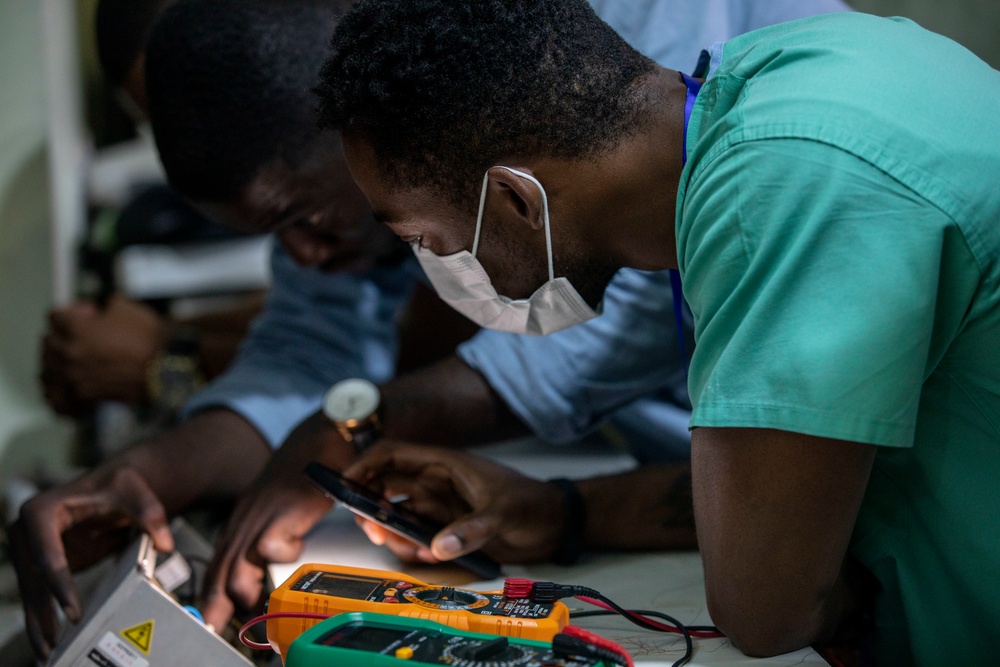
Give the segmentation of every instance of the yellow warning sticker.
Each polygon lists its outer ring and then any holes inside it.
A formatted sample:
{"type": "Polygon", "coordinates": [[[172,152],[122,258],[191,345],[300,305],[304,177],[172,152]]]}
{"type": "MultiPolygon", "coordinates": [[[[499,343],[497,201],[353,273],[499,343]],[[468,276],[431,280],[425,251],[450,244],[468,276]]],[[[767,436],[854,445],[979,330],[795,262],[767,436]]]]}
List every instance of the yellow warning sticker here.
{"type": "Polygon", "coordinates": [[[121,635],[127,639],[144,653],[149,654],[154,625],[154,620],[152,619],[143,623],[126,629],[121,631],[121,635]]]}

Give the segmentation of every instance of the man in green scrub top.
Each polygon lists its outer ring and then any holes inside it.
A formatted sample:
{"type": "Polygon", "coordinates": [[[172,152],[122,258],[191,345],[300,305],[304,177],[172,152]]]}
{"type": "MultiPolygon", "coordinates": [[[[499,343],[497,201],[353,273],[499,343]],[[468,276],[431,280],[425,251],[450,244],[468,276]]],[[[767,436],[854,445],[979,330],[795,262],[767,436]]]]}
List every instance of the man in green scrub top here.
{"type": "MultiPolygon", "coordinates": [[[[697,346],[690,364],[693,500],[712,619],[741,649],[754,656],[785,652],[826,638],[872,596],[880,664],[984,664],[1000,651],[1000,230],[1000,75],[957,44],[904,20],[855,15],[820,17],[763,29],[716,47],[705,84],[657,66],[630,49],[579,0],[486,1],[478,2],[364,0],[339,24],[321,87],[324,123],[343,131],[349,166],[379,216],[414,248],[439,293],[475,320],[509,330],[559,328],[587,318],[617,268],[679,269],[696,324],[697,346]]],[[[469,504],[436,539],[432,555],[441,559],[485,545],[496,550],[559,537],[560,529],[521,513],[512,529],[515,506],[552,497],[545,484],[524,480],[498,488],[491,472],[457,456],[390,446],[373,452],[349,473],[375,482],[444,465],[462,469],[451,491],[469,504]]],[[[615,508],[584,492],[588,535],[612,529],[655,544],[658,527],[644,521],[643,502],[656,480],[643,468],[644,485],[618,477],[615,508]]],[[[413,485],[416,504],[441,471],[413,485]]]]}

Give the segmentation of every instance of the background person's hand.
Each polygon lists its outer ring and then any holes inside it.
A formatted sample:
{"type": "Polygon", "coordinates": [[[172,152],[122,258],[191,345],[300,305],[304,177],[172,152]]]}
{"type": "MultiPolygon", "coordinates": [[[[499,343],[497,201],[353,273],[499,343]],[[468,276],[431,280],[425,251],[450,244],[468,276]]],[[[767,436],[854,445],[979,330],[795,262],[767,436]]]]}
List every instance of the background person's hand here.
{"type": "Polygon", "coordinates": [[[217,544],[213,561],[207,572],[204,589],[203,615],[207,623],[218,629],[228,623],[236,609],[253,610],[261,600],[268,562],[291,562],[301,554],[303,538],[331,507],[331,501],[310,483],[302,472],[310,461],[319,461],[339,471],[354,457],[354,446],[344,441],[324,415],[318,413],[301,424],[274,455],[263,472],[239,502],[217,544]]]}
{"type": "Polygon", "coordinates": [[[145,399],[147,366],[165,343],[167,326],[163,318],[147,305],[118,296],[111,298],[103,311],[91,302],[79,302],[65,308],[52,311],[49,316],[49,328],[43,339],[41,378],[46,399],[54,410],[62,414],[75,414],[99,401],[114,400],[135,403],[145,399]]]}
{"type": "Polygon", "coordinates": [[[55,604],[61,607],[70,621],[78,622],[84,609],[72,579],[72,573],[84,569],[122,548],[136,526],[149,533],[157,549],[164,552],[173,551],[173,539],[168,526],[166,512],[144,477],[131,467],[120,465],[109,465],[87,474],[63,486],[37,495],[25,503],[16,522],[10,528],[11,554],[23,600],[28,638],[38,657],[47,658],[55,644],[59,628],[55,604]]]}
{"type": "Polygon", "coordinates": [[[370,450],[344,472],[346,476],[390,497],[401,494],[410,496],[403,506],[446,525],[434,538],[430,549],[422,548],[369,522],[360,522],[373,542],[385,544],[401,559],[426,561],[447,560],[480,549],[501,562],[527,562],[547,559],[555,552],[564,527],[565,509],[562,494],[555,486],[529,478],[511,469],[473,454],[448,449],[391,442],[383,442],[370,450]]]}

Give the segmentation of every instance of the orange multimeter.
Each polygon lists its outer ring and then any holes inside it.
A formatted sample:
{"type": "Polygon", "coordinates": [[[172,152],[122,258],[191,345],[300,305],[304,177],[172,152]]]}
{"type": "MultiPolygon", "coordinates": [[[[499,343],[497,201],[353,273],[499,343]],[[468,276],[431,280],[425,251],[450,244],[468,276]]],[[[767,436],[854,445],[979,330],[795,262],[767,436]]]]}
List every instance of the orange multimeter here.
{"type": "MultiPolygon", "coordinates": [[[[345,612],[372,612],[433,621],[464,631],[493,634],[548,642],[569,622],[569,609],[561,602],[539,603],[524,599],[506,598],[502,591],[479,592],[465,589],[427,584],[402,573],[324,564],[304,564],[270,595],[266,613],[299,612],[333,615],[345,612]]],[[[267,619],[267,637],[271,645],[284,659],[289,646],[300,635],[321,620],[285,617],[267,619]]]]}

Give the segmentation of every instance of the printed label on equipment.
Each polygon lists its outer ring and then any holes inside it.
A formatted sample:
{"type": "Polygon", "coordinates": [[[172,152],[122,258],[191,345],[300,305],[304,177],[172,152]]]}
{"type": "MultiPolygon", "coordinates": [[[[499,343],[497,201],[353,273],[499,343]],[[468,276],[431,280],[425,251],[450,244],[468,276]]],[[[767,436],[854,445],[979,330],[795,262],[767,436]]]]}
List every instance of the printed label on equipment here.
{"type": "Polygon", "coordinates": [[[150,651],[150,646],[153,633],[153,629],[154,621],[151,619],[143,623],[121,631],[121,635],[130,641],[144,653],[148,655],[150,651]]]}
{"type": "Polygon", "coordinates": [[[87,657],[91,663],[98,665],[98,667],[118,667],[95,648],[90,651],[87,657]]]}
{"type": "Polygon", "coordinates": [[[101,638],[96,648],[92,649],[88,657],[92,662],[103,667],[149,667],[149,661],[142,657],[137,650],[109,631],[101,638]]]}

